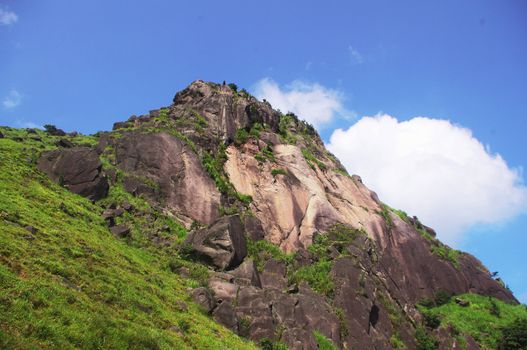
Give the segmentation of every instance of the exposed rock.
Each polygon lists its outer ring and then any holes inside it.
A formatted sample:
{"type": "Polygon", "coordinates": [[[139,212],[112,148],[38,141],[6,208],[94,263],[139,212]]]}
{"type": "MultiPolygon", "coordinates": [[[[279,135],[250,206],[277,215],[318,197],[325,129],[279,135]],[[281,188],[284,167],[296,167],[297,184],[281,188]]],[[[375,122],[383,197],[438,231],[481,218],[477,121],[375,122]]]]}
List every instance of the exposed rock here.
{"type": "Polygon", "coordinates": [[[124,224],[120,224],[110,228],[111,233],[117,237],[119,237],[121,238],[129,236],[130,232],[130,228],[126,225],[124,224]]]}
{"type": "Polygon", "coordinates": [[[463,307],[468,307],[470,305],[470,301],[461,299],[459,298],[455,298],[455,300],[456,304],[457,304],[463,307]]]}
{"type": "Polygon", "coordinates": [[[33,226],[29,225],[28,225],[24,227],[24,229],[32,234],[34,234],[38,232],[38,229],[33,226]]]}
{"type": "Polygon", "coordinates": [[[213,312],[213,319],[218,322],[222,324],[235,332],[238,332],[238,320],[231,304],[229,303],[220,303],[213,312]]]}
{"type": "Polygon", "coordinates": [[[209,287],[215,299],[218,304],[225,302],[233,302],[236,298],[238,291],[238,286],[233,283],[222,281],[224,280],[214,279],[214,278],[209,281],[209,287]]]}
{"type": "Polygon", "coordinates": [[[197,304],[202,307],[205,312],[210,313],[213,309],[215,306],[215,304],[211,294],[207,288],[203,287],[201,287],[194,289],[191,294],[193,301],[197,304]]]}
{"type": "Polygon", "coordinates": [[[261,283],[258,271],[257,271],[255,263],[252,259],[245,259],[243,263],[234,270],[229,272],[229,273],[239,279],[244,279],[248,280],[250,284],[257,287],[262,287],[261,283]]]}
{"type": "Polygon", "coordinates": [[[69,140],[64,138],[60,138],[56,143],[57,146],[60,147],[66,148],[70,148],[74,147],[74,144],[69,140]]]}
{"type": "Polygon", "coordinates": [[[44,172],[54,181],[62,185],[75,193],[79,194],[92,200],[97,200],[106,196],[109,188],[107,180],[101,172],[102,168],[102,164],[95,150],[85,147],[75,147],[77,148],[61,149],[43,153],[39,160],[37,165],[38,169],[44,172]]]}
{"type": "Polygon", "coordinates": [[[220,195],[214,182],[202,168],[201,162],[193,151],[180,140],[166,133],[154,134],[129,133],[114,141],[117,166],[129,174],[124,181],[124,186],[127,191],[137,195],[143,194],[152,200],[160,200],[165,206],[176,214],[207,224],[211,223],[219,217],[219,211],[220,195]]]}
{"type": "Polygon", "coordinates": [[[54,136],[66,136],[66,133],[61,129],[60,129],[53,125],[47,125],[43,127],[45,127],[45,130],[49,135],[54,136]]]}
{"type": "Polygon", "coordinates": [[[237,267],[243,260],[247,254],[247,250],[243,226],[238,215],[233,215],[218,219],[217,221],[207,228],[199,229],[190,233],[185,243],[190,246],[192,250],[197,257],[221,270],[237,267]]]}
{"type": "Polygon", "coordinates": [[[284,264],[273,259],[270,259],[265,262],[263,271],[260,276],[261,286],[266,289],[273,289],[282,290],[286,289],[287,285],[287,280],[285,277],[286,270],[284,264]]]}
{"type": "Polygon", "coordinates": [[[248,236],[250,238],[254,241],[258,241],[264,239],[265,234],[261,223],[259,219],[254,216],[246,216],[244,220],[245,229],[248,236]]]}

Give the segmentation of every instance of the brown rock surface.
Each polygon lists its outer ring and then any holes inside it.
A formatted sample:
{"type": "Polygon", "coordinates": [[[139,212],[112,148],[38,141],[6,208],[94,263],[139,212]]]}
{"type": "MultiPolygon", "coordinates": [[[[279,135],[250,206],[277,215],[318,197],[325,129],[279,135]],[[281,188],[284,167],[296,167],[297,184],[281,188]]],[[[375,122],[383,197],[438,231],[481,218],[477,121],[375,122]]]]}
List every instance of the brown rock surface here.
{"type": "Polygon", "coordinates": [[[219,217],[219,211],[220,195],[213,181],[203,169],[200,160],[187,145],[178,139],[166,133],[149,134],[145,133],[126,133],[120,138],[114,141],[117,166],[131,175],[125,181],[125,188],[135,194],[146,193],[149,198],[160,200],[167,208],[179,216],[198,221],[202,223],[209,224],[219,217]]]}
{"type": "Polygon", "coordinates": [[[38,169],[46,173],[51,179],[67,188],[73,192],[81,195],[91,200],[97,200],[106,196],[108,191],[108,183],[105,176],[101,172],[102,168],[102,164],[96,151],[90,148],[84,147],[77,147],[75,148],[61,149],[43,153],[39,160],[37,165],[38,169]]]}

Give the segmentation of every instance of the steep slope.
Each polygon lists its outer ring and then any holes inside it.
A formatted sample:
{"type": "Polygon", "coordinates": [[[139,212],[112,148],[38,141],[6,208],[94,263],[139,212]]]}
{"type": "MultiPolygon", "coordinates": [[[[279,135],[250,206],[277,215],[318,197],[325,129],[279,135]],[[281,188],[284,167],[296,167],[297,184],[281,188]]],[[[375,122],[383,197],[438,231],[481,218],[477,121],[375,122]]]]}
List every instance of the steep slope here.
{"type": "MultiPolygon", "coordinates": [[[[103,211],[100,205],[127,201],[134,204],[124,216],[149,215],[132,220],[142,228],[149,227],[141,220],[148,220],[153,227],[171,226],[165,231],[173,231],[168,237],[173,237],[178,226],[138,198],[134,198],[114,185],[106,202],[94,204],[54,183],[34,167],[39,154],[43,149],[56,149],[54,142],[63,138],[50,136],[43,132],[1,128],[4,138],[0,139],[0,343],[1,349],[110,349],[178,349],[189,348],[210,349],[229,348],[251,349],[255,347],[211,320],[188,298],[187,287],[199,285],[200,272],[206,276],[207,270],[193,266],[194,274],[186,280],[175,274],[168,268],[178,263],[170,250],[156,247],[144,240],[145,232],[134,231],[135,239],[125,240],[118,239],[111,234],[101,215],[103,211]]],[[[94,137],[67,137],[77,145],[94,146],[94,137]]]]}
{"type": "MultiPolygon", "coordinates": [[[[418,305],[429,299],[433,305],[450,296],[473,293],[517,305],[516,299],[501,281],[496,281],[479,261],[471,255],[451,249],[436,239],[434,231],[411,217],[382,203],[373,192],[364,186],[359,176],[350,176],[335,157],[328,152],[313,127],[291,114],[283,114],[233,86],[196,81],[175,95],[172,105],[115,124],[113,130],[88,137],[69,135],[62,137],[36,132],[40,142],[24,131],[4,130],[10,140],[0,140],[11,147],[31,150],[33,157],[25,166],[35,176],[42,176],[37,167],[60,185],[88,198],[97,199],[104,194],[104,184],[109,184],[108,196],[91,204],[77,196],[66,195],[88,206],[96,232],[115,234],[104,238],[126,251],[140,256],[158,278],[156,288],[174,288],[178,297],[185,300],[189,311],[180,317],[195,316],[191,336],[180,329],[177,307],[162,299],[148,318],[171,317],[160,327],[148,330],[163,335],[158,345],[171,347],[178,341],[201,348],[241,347],[236,338],[226,332],[213,344],[200,344],[212,321],[197,312],[189,298],[199,305],[200,310],[235,333],[259,343],[264,348],[315,349],[324,345],[352,349],[486,348],[489,344],[477,338],[477,334],[450,322],[447,314],[436,315],[439,322],[429,323],[430,312],[418,305]],[[77,159],[73,168],[63,160],[68,158],[77,159]],[[176,324],[177,334],[163,333],[176,324]],[[185,285],[194,289],[186,291],[179,287],[185,285]]],[[[26,223],[25,215],[11,217],[17,209],[4,204],[5,222],[21,229],[26,223]]],[[[13,194],[22,191],[20,177],[5,175],[5,182],[13,194]]],[[[10,317],[1,322],[7,334],[17,334],[23,325],[7,328],[10,317]]],[[[42,189],[62,194],[67,192],[47,180],[42,189]]],[[[7,254],[2,260],[12,275],[22,277],[10,265],[13,259],[7,254]]],[[[527,315],[522,306],[511,306],[518,315],[527,315]]],[[[147,291],[152,281],[142,281],[141,285],[147,291]]],[[[124,306],[120,304],[111,309],[119,313],[124,306]]],[[[34,205],[31,198],[19,205],[34,205]]],[[[37,260],[47,260],[37,250],[37,260]]],[[[143,292],[136,292],[139,297],[149,299],[143,292]]]]}

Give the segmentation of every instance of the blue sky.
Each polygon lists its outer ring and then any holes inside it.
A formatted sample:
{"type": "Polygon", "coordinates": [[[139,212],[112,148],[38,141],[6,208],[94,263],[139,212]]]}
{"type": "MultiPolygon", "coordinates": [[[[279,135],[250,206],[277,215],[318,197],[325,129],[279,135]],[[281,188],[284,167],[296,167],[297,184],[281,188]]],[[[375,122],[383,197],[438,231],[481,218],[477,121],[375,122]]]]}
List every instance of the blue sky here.
{"type": "MultiPolygon", "coordinates": [[[[430,135],[429,141],[439,134],[446,141],[455,133],[461,147],[482,145],[486,150],[475,151],[471,158],[489,166],[466,169],[466,163],[455,169],[441,168],[453,182],[470,189],[472,185],[463,174],[489,174],[475,184],[475,192],[485,198],[464,204],[467,196],[449,195],[450,203],[461,203],[470,219],[451,230],[456,247],[476,254],[493,272],[497,270],[521,301],[527,302],[527,276],[525,256],[527,218],[524,201],[520,198],[525,192],[522,169],[527,166],[527,117],[525,109],[527,98],[527,3],[522,0],[485,1],[325,1],[268,1],[257,4],[240,1],[209,1],[177,3],[170,1],[0,1],[0,124],[16,126],[55,124],[65,129],[90,133],[111,128],[113,122],[169,104],[174,94],[195,79],[234,82],[260,96],[274,94],[271,103],[298,111],[313,110],[313,100],[325,108],[315,110],[326,119],[300,115],[315,123],[325,141],[332,146],[339,140],[330,141],[335,129],[342,129],[342,137],[347,143],[354,130],[370,131],[374,120],[379,128],[403,135],[430,135]],[[496,212],[476,205],[496,201],[496,212]],[[440,133],[436,131],[438,119],[449,120],[440,133]],[[489,177],[502,187],[490,191],[489,177]],[[497,164],[496,153],[502,156],[505,166],[497,164]],[[426,116],[427,120],[415,120],[416,116],[426,116]],[[380,118],[381,113],[397,119],[380,118]],[[518,195],[517,202],[506,199],[518,195]],[[361,118],[378,115],[377,119],[361,118]]],[[[384,190],[385,183],[372,188],[397,204],[406,202],[397,196],[402,190],[393,186],[384,190]]],[[[350,153],[338,154],[351,172],[361,159],[351,157],[350,153]]],[[[361,166],[366,174],[381,171],[369,163],[361,166]]],[[[445,149],[432,149],[432,154],[448,158],[445,149]]],[[[418,169],[411,184],[419,182],[424,176],[418,169]]],[[[449,201],[431,203],[443,207],[448,215],[449,201]]],[[[377,141],[361,153],[373,158],[368,151],[378,146],[377,141]]],[[[436,216],[428,221],[443,223],[449,219],[436,216]]],[[[366,183],[377,184],[372,176],[366,183]]]]}

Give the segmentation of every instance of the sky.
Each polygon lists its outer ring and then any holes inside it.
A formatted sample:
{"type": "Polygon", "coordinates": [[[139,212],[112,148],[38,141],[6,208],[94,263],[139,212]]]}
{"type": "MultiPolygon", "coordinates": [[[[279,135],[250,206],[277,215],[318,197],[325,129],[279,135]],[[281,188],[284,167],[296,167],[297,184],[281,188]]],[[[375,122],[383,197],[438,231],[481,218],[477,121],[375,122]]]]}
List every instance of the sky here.
{"type": "Polygon", "coordinates": [[[492,271],[497,271],[521,301],[527,303],[527,193],[524,170],[527,165],[527,109],[527,4],[524,0],[410,1],[221,1],[174,2],[170,1],[19,1],[0,0],[0,125],[33,128],[52,123],[68,131],[88,133],[111,129],[113,123],[170,104],[174,94],[196,79],[233,82],[285,112],[292,111],[316,126],[329,149],[339,157],[350,173],[355,173],[389,205],[406,211],[437,230],[439,238],[458,249],[473,253],[492,271]]]}

